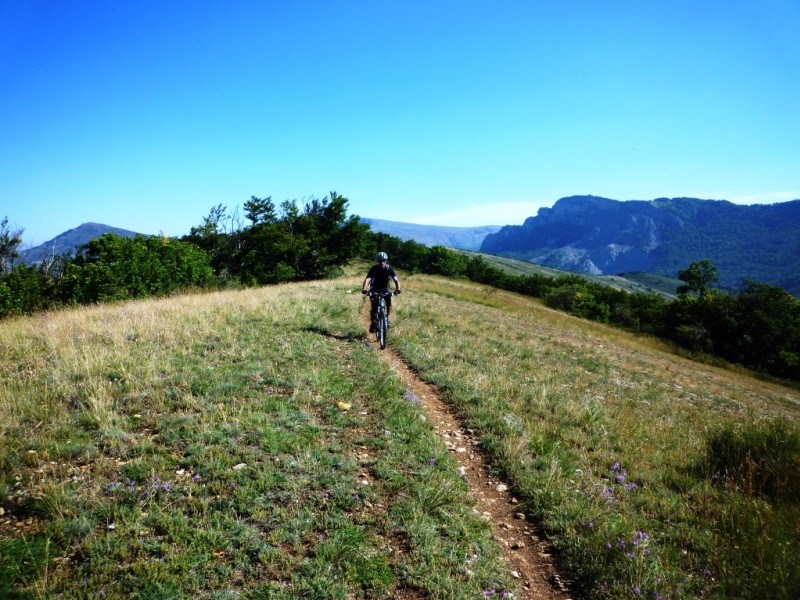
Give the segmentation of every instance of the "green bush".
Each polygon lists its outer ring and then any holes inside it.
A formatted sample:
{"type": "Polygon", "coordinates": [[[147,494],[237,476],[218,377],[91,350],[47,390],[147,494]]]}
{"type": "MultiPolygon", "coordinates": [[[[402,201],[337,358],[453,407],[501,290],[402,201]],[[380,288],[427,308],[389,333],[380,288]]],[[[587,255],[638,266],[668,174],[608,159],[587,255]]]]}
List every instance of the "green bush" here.
{"type": "Polygon", "coordinates": [[[24,264],[16,266],[12,272],[4,277],[0,283],[0,317],[15,313],[30,313],[51,307],[54,301],[54,285],[52,279],[38,268],[30,267],[24,264]]]}
{"type": "Polygon", "coordinates": [[[597,301],[594,295],[585,285],[569,283],[558,287],[549,292],[544,299],[546,304],[550,307],[565,311],[578,316],[602,322],[608,322],[610,314],[610,309],[608,305],[597,301]]]}
{"type": "Polygon", "coordinates": [[[165,295],[184,289],[209,287],[215,282],[207,253],[194,245],[169,238],[137,236],[133,238],[125,238],[112,234],[106,234],[91,241],[82,248],[75,260],[69,263],[58,284],[61,299],[66,302],[87,303],[165,295]]]}

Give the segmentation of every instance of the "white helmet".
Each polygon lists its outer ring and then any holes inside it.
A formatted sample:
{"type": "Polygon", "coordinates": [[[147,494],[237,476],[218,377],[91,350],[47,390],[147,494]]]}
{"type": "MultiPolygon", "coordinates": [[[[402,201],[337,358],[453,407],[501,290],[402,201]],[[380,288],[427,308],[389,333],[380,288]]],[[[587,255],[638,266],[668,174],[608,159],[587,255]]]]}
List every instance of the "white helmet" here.
{"type": "Polygon", "coordinates": [[[378,252],[376,256],[376,259],[378,262],[386,260],[388,261],[388,257],[387,253],[383,252],[378,252]]]}

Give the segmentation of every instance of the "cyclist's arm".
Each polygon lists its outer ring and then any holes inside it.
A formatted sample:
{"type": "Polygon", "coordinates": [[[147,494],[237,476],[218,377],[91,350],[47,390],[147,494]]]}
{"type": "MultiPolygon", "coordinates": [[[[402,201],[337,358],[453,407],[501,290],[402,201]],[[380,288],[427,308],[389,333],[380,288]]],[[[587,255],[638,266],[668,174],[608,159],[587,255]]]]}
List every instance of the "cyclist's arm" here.
{"type": "Polygon", "coordinates": [[[400,284],[399,278],[395,275],[393,278],[393,279],[395,286],[395,290],[397,293],[401,293],[400,284]]]}
{"type": "Polygon", "coordinates": [[[362,293],[366,293],[368,291],[371,284],[371,276],[367,275],[364,280],[362,284],[362,293]],[[369,281],[370,285],[367,285],[369,281]]]}

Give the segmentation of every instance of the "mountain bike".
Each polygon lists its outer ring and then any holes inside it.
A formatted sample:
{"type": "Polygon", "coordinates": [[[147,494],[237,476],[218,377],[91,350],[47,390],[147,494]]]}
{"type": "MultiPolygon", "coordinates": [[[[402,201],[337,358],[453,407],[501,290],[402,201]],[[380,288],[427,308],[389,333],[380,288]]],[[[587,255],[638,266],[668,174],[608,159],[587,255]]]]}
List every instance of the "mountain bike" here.
{"type": "Polygon", "coordinates": [[[373,324],[377,341],[379,345],[380,349],[385,349],[388,333],[389,325],[387,307],[385,298],[394,294],[388,290],[378,291],[373,291],[369,292],[370,299],[376,303],[375,318],[373,324]]]}

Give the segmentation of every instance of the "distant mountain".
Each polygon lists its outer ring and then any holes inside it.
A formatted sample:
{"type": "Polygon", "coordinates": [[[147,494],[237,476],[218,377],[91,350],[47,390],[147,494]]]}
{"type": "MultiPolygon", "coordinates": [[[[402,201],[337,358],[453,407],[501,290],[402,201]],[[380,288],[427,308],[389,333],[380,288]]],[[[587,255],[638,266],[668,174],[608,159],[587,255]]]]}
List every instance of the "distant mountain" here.
{"type": "Polygon", "coordinates": [[[19,252],[22,262],[33,265],[53,256],[58,256],[68,252],[73,253],[77,248],[106,233],[113,233],[122,237],[134,237],[139,234],[127,230],[96,223],[84,223],[78,227],[67,231],[57,236],[51,240],[33,248],[19,252]]]}
{"type": "Polygon", "coordinates": [[[558,200],[552,208],[543,208],[521,225],[509,225],[485,237],[480,248],[482,252],[512,257],[559,269],[597,275],[640,271],[673,277],[693,262],[707,258],[717,265],[722,287],[736,288],[746,279],[778,286],[796,295],[800,292],[800,200],[769,205],[744,206],[721,200],[705,200],[690,198],[658,199],[650,201],[621,201],[591,196],[573,196],[558,200]]]}
{"type": "Polygon", "coordinates": [[[368,218],[361,218],[362,222],[368,224],[373,231],[394,236],[406,241],[411,240],[427,246],[439,245],[458,249],[478,251],[485,237],[500,230],[501,226],[490,225],[475,227],[455,227],[428,225],[422,225],[410,223],[368,218]]]}

